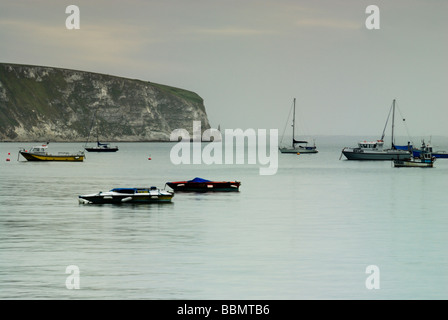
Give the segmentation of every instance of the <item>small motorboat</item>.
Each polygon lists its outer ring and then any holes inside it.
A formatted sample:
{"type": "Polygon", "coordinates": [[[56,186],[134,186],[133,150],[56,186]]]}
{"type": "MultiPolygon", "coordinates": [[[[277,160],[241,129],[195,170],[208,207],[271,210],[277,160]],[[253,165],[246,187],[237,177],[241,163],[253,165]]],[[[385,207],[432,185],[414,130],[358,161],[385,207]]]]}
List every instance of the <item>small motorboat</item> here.
{"type": "Polygon", "coordinates": [[[166,184],[172,189],[177,192],[179,191],[190,192],[227,192],[238,191],[241,184],[241,181],[212,181],[197,177],[187,181],[183,181],[167,182],[166,184]]]}
{"type": "Polygon", "coordinates": [[[402,160],[398,159],[394,160],[394,167],[425,167],[423,168],[429,167],[433,167],[436,160],[432,153],[432,148],[428,145],[426,145],[423,140],[421,149],[419,151],[419,156],[412,156],[411,159],[407,160],[402,160]]]}
{"type": "Polygon", "coordinates": [[[107,192],[100,192],[95,194],[81,195],[78,196],[79,203],[84,204],[118,204],[127,203],[136,204],[159,203],[166,203],[171,202],[174,195],[174,192],[159,189],[153,186],[149,188],[115,188],[107,192]]]}
{"type": "Polygon", "coordinates": [[[85,156],[84,152],[81,151],[77,153],[61,152],[55,154],[51,154],[47,152],[48,145],[43,145],[39,146],[33,146],[29,151],[22,148],[18,153],[23,156],[26,160],[31,161],[64,161],[81,162],[84,160],[85,156]]]}

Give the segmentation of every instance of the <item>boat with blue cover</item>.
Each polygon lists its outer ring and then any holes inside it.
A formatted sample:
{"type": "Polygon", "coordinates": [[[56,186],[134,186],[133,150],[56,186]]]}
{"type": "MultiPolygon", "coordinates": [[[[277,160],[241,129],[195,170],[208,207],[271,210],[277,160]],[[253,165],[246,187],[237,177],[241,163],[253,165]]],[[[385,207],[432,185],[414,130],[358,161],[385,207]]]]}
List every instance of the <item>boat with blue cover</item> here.
{"type": "Polygon", "coordinates": [[[174,195],[174,192],[162,190],[154,186],[147,188],[115,188],[107,192],[100,192],[93,194],[83,195],[79,195],[78,199],[81,204],[119,204],[128,203],[135,204],[158,203],[166,203],[171,202],[174,195]]]}
{"type": "Polygon", "coordinates": [[[229,192],[238,191],[241,184],[241,181],[213,181],[197,177],[193,179],[186,181],[181,181],[167,182],[166,184],[172,189],[177,192],[179,191],[190,192],[229,192]]]}

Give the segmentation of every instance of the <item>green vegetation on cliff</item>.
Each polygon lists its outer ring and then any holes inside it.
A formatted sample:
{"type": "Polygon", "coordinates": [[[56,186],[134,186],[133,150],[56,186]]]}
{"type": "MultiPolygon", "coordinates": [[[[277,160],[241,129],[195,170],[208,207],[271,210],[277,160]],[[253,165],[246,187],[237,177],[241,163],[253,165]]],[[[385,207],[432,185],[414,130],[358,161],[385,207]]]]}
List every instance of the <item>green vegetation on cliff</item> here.
{"type": "Polygon", "coordinates": [[[192,127],[192,121],[201,121],[203,130],[210,128],[203,100],[199,95],[191,91],[145,81],[75,70],[47,67],[0,63],[0,141],[38,141],[42,140],[63,141],[83,141],[89,136],[93,118],[96,126],[93,130],[99,132],[102,140],[115,141],[169,141],[169,135],[174,129],[184,128],[190,131],[192,127]]]}

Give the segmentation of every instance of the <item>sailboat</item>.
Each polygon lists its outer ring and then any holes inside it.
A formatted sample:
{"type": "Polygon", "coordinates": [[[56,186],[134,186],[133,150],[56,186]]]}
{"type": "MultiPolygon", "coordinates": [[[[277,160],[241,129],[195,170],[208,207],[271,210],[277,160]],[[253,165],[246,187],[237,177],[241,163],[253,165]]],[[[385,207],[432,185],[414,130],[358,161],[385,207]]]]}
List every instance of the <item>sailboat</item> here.
{"type": "MultiPolygon", "coordinates": [[[[87,147],[87,143],[89,142],[90,136],[93,126],[93,122],[92,120],[92,125],[90,130],[89,132],[89,136],[85,145],[84,149],[89,152],[115,152],[119,150],[117,146],[111,147],[109,143],[102,143],[99,141],[98,126],[97,124],[97,145],[93,147],[87,147]]],[[[95,119],[95,114],[94,117],[95,119]]]]}
{"type": "Polygon", "coordinates": [[[394,129],[395,107],[396,100],[394,98],[393,103],[386,122],[382,135],[380,139],[375,141],[362,141],[358,142],[358,147],[350,148],[346,147],[342,150],[342,154],[349,160],[408,160],[412,157],[411,146],[409,146],[409,150],[397,149],[394,144],[394,129]],[[384,149],[384,141],[385,131],[390,115],[392,110],[392,128],[391,145],[390,149],[384,149]]]}
{"type": "Polygon", "coordinates": [[[85,150],[89,152],[115,152],[119,150],[117,146],[111,147],[109,143],[102,143],[98,141],[97,142],[97,146],[95,147],[85,147],[85,150]]]}
{"type": "Polygon", "coordinates": [[[296,154],[301,153],[299,154],[306,153],[317,153],[318,151],[314,143],[313,146],[308,146],[308,141],[299,140],[295,140],[295,116],[296,102],[296,98],[294,98],[293,101],[293,109],[292,130],[292,142],[291,146],[287,146],[279,147],[280,152],[283,153],[291,153],[296,154]]]}

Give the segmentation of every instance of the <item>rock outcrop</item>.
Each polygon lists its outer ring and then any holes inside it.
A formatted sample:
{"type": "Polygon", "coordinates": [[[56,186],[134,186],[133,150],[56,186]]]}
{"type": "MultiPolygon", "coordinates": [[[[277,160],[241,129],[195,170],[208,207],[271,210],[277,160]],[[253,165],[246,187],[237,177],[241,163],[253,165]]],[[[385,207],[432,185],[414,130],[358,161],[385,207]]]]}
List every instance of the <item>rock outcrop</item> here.
{"type": "Polygon", "coordinates": [[[193,92],[182,89],[145,81],[89,72],[49,67],[0,63],[0,141],[56,141],[65,142],[95,140],[98,136],[101,141],[169,141],[170,134],[174,129],[183,128],[192,133],[193,121],[201,121],[202,131],[210,128],[203,100],[200,96],[193,92]]]}

